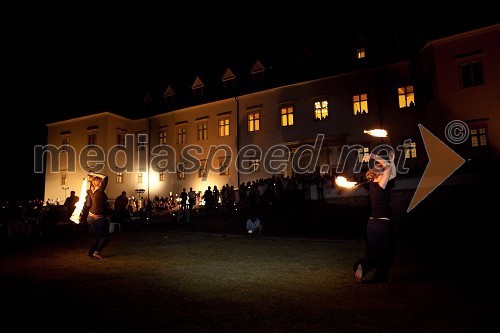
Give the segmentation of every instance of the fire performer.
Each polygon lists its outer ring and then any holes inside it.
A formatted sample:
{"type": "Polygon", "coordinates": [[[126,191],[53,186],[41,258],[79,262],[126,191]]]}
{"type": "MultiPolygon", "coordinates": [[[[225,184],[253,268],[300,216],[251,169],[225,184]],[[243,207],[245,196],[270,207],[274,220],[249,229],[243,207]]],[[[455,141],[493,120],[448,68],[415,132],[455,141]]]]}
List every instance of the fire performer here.
{"type": "Polygon", "coordinates": [[[371,158],[375,164],[366,172],[366,176],[369,182],[369,195],[371,206],[371,212],[367,227],[367,245],[365,256],[354,263],[355,280],[359,283],[374,282],[384,282],[388,280],[388,276],[394,259],[394,248],[393,227],[390,218],[390,191],[387,187],[388,182],[396,176],[396,169],[394,163],[394,151],[389,152],[389,161],[375,154],[371,154],[364,157],[363,162],[369,162],[371,158]],[[367,274],[375,269],[372,278],[366,279],[367,274]]]}
{"type": "Polygon", "coordinates": [[[91,205],[87,221],[94,235],[94,239],[90,247],[88,254],[91,257],[102,259],[104,258],[100,255],[105,246],[109,243],[110,236],[109,231],[109,221],[106,215],[106,207],[108,199],[105,191],[108,181],[108,176],[98,173],[89,172],[88,179],[91,183],[90,189],[91,205]]]}

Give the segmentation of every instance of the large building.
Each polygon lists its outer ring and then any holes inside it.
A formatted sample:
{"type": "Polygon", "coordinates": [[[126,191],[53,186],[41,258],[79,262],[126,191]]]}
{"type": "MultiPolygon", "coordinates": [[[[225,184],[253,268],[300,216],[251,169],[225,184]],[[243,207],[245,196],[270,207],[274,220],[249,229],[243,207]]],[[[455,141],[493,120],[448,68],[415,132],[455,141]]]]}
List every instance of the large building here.
{"type": "MultiPolygon", "coordinates": [[[[452,147],[469,159],[485,159],[498,158],[500,149],[500,122],[498,114],[500,101],[500,24],[428,42],[417,57],[369,66],[370,49],[357,45],[353,59],[362,65],[331,76],[271,87],[262,86],[251,91],[232,89],[237,85],[236,77],[230,67],[220,73],[220,83],[229,93],[213,100],[206,100],[207,86],[198,75],[194,80],[191,87],[193,99],[191,105],[175,107],[176,92],[171,85],[164,86],[163,101],[165,108],[159,112],[153,105],[153,96],[146,94],[144,104],[149,116],[139,119],[130,119],[106,112],[48,124],[48,144],[61,149],[47,154],[46,168],[45,199],[64,198],[68,189],[80,191],[81,181],[89,170],[100,171],[109,175],[108,196],[113,199],[123,191],[145,197],[162,196],[181,192],[183,188],[203,191],[209,186],[229,184],[237,188],[241,183],[274,176],[287,177],[304,171],[332,175],[341,172],[352,177],[358,161],[382,140],[365,134],[365,130],[383,128],[389,132],[390,144],[406,157],[405,166],[409,167],[411,176],[418,175],[425,167],[427,159],[417,124],[423,124],[445,141],[444,129],[450,120],[461,120],[468,124],[470,131],[468,140],[452,147]],[[341,153],[345,146],[350,147],[349,154],[341,153]]],[[[266,64],[258,60],[248,69],[255,84],[265,80],[266,64]]]]}

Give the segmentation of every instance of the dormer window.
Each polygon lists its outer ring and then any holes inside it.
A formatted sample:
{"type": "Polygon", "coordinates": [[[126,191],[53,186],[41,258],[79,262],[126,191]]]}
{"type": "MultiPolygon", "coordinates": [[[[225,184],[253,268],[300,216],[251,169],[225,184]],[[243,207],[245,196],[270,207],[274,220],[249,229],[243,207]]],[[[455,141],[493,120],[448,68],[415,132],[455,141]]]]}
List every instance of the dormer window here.
{"type": "Polygon", "coordinates": [[[192,86],[193,93],[193,97],[202,97],[204,92],[204,84],[200,78],[201,77],[197,76],[192,86]]]}
{"type": "Polygon", "coordinates": [[[223,77],[222,78],[223,83],[224,87],[224,90],[227,91],[231,90],[235,88],[235,81],[236,77],[235,75],[229,67],[228,67],[225,72],[223,77]]]}
{"type": "Polygon", "coordinates": [[[256,60],[250,72],[251,73],[253,78],[253,82],[256,84],[258,83],[262,83],[264,80],[265,67],[263,65],[260,61],[261,60],[256,60]]]}
{"type": "Polygon", "coordinates": [[[365,58],[366,56],[365,48],[356,48],[355,53],[355,55],[356,59],[360,60],[365,58]]]}
{"type": "Polygon", "coordinates": [[[168,85],[164,93],[163,92],[163,96],[165,103],[170,104],[174,102],[174,99],[175,93],[171,86],[172,85],[168,85]]]}

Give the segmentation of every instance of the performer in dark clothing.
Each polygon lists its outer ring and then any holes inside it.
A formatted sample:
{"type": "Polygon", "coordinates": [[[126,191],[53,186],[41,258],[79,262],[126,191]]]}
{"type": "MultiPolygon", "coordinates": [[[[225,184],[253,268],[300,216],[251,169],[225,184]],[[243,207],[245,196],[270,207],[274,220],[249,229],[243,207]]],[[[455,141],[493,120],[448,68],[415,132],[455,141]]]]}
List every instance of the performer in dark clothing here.
{"type": "Polygon", "coordinates": [[[387,183],[396,176],[396,169],[394,163],[394,155],[392,151],[389,155],[389,162],[377,155],[373,154],[365,157],[364,161],[368,162],[371,157],[375,162],[375,166],[366,172],[366,176],[369,181],[369,194],[371,206],[371,212],[367,227],[367,246],[365,256],[354,263],[355,280],[360,283],[371,282],[384,282],[388,280],[388,276],[394,257],[394,251],[393,228],[390,218],[391,214],[390,209],[390,191],[387,187],[387,183]],[[367,274],[375,269],[372,279],[366,279],[367,274]]]}
{"type": "Polygon", "coordinates": [[[99,259],[104,259],[100,254],[104,248],[109,242],[110,237],[109,232],[109,220],[106,214],[108,198],[105,191],[108,181],[108,176],[102,174],[90,172],[89,175],[89,180],[91,184],[90,190],[91,204],[87,221],[94,235],[94,239],[90,247],[88,254],[90,256],[99,259]]]}

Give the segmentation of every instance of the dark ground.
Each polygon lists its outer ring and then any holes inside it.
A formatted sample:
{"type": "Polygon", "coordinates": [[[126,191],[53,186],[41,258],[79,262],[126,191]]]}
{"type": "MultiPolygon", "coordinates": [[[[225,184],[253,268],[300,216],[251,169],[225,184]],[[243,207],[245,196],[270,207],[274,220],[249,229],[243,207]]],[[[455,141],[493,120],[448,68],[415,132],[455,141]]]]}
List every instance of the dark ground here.
{"type": "MultiPolygon", "coordinates": [[[[1,241],[0,285],[4,324],[10,323],[16,330],[100,332],[361,332],[498,332],[500,326],[496,318],[500,308],[498,283],[493,270],[497,250],[494,218],[488,218],[494,199],[472,192],[467,196],[451,191],[436,205],[423,205],[397,227],[397,254],[389,283],[360,285],[353,280],[352,263],[363,254],[366,207],[355,208],[315,202],[254,210],[264,224],[263,237],[248,239],[243,232],[248,210],[205,215],[200,211],[194,218],[194,224],[182,225],[168,218],[151,219],[139,230],[124,229],[121,233],[113,233],[111,242],[104,252],[106,260],[89,259],[85,253],[92,237],[84,229],[61,225],[46,236],[1,241]]],[[[437,195],[429,197],[430,202],[437,202],[437,195]]]]}

